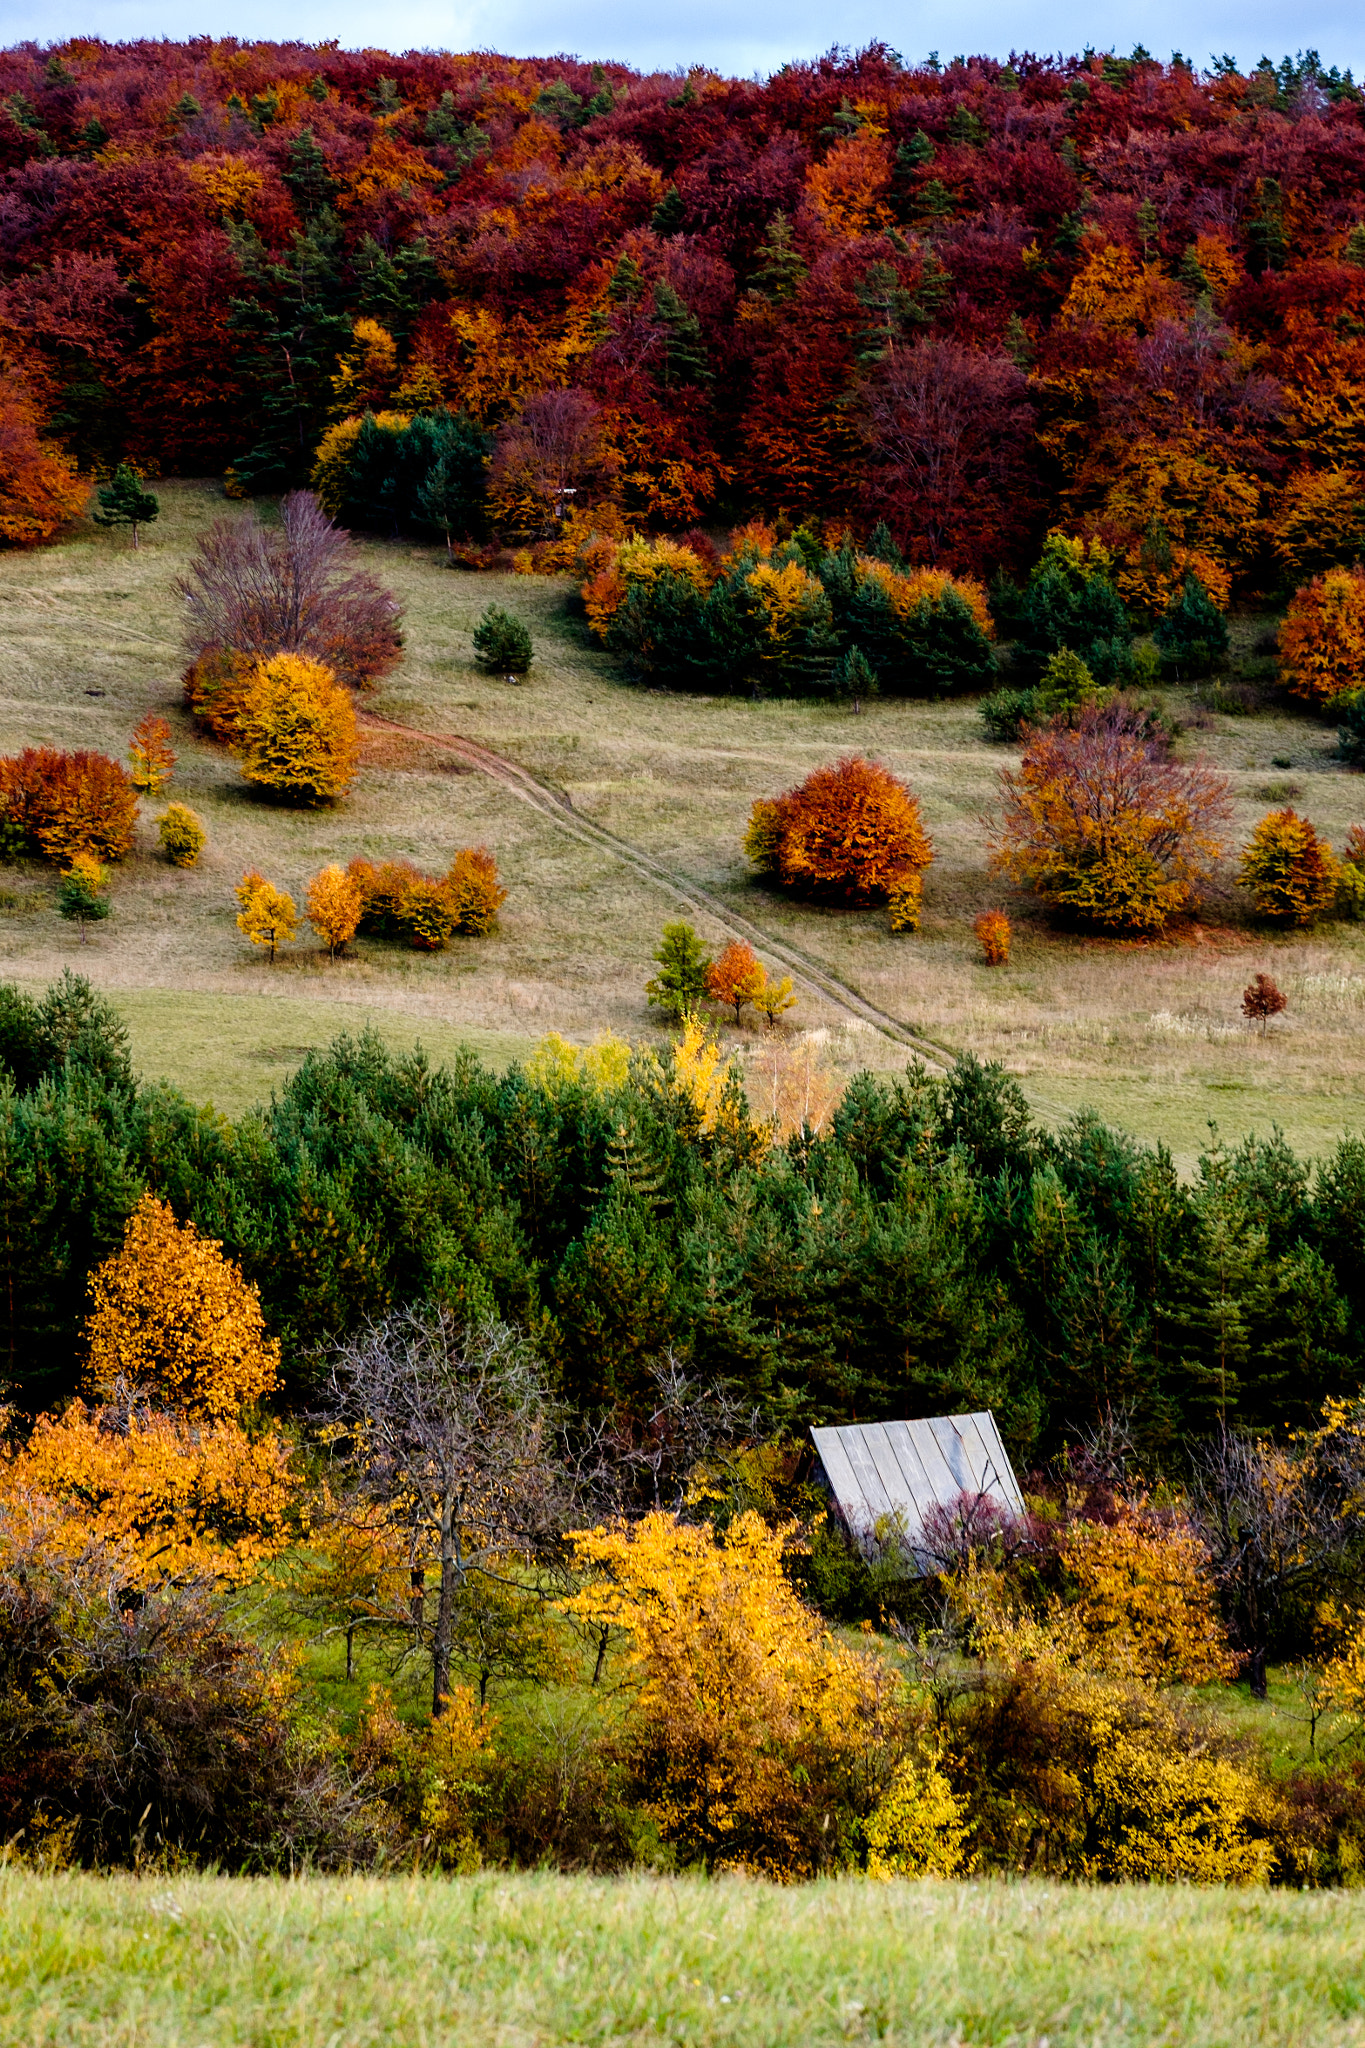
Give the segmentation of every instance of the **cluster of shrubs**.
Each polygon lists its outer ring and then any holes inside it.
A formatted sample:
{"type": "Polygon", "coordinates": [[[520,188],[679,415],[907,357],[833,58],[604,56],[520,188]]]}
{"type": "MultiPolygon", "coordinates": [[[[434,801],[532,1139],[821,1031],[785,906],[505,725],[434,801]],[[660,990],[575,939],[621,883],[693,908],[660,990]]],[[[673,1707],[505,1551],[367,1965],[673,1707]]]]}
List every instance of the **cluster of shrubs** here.
{"type": "Polygon", "coordinates": [[[736,531],[723,555],[703,533],[691,533],[682,540],[600,537],[581,550],[578,565],[583,603],[591,629],[636,679],[668,687],[726,693],[835,696],[856,702],[876,692],[929,697],[984,688],[995,675],[992,620],[983,588],[975,581],[939,570],[907,567],[886,537],[877,553],[859,553],[847,536],[830,548],[804,527],[780,545],[773,530],[757,522],[736,531]]]}
{"type": "Polygon", "coordinates": [[[352,861],[347,872],[359,891],[361,902],[359,930],[365,934],[402,939],[418,950],[440,950],[452,936],[484,936],[496,929],[497,914],[507,895],[499,883],[496,862],[485,847],[460,850],[444,876],[428,875],[404,859],[375,863],[362,857],[352,861]]]}

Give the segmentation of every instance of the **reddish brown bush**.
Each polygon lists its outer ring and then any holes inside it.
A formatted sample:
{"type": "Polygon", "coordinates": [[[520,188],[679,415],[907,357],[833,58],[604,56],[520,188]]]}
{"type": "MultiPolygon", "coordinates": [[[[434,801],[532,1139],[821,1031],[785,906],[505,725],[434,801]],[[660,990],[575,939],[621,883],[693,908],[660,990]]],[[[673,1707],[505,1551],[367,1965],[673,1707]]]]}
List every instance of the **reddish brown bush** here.
{"type": "Polygon", "coordinates": [[[1244,991],[1241,1005],[1244,1016],[1251,1022],[1259,1022],[1264,1036],[1270,1018],[1283,1012],[1287,1007],[1287,1000],[1272,978],[1264,973],[1258,973],[1244,991]]]}
{"type": "Polygon", "coordinates": [[[33,853],[65,868],[79,854],[90,853],[107,860],[120,860],[131,847],[138,807],[137,793],[125,768],[105,755],[82,750],[67,752],[39,746],[0,760],[0,828],[12,851],[33,853]]]}
{"type": "Polygon", "coordinates": [[[863,905],[887,901],[931,864],[934,852],[914,795],[882,766],[858,757],[848,757],[834,766],[818,769],[797,788],[773,800],[755,803],[744,845],[751,862],[794,890],[820,899],[863,905]]]}
{"type": "Polygon", "coordinates": [[[280,526],[267,528],[255,520],[216,523],[199,543],[188,573],[175,586],[187,605],[186,638],[196,659],[209,651],[234,650],[266,659],[280,652],[303,654],[329,667],[341,681],[355,688],[369,683],[395,666],[403,646],[398,603],[367,572],[354,568],[351,537],[331,522],[310,492],[294,492],[282,499],[280,526]]]}
{"type": "Polygon", "coordinates": [[[185,704],[199,723],[218,738],[229,742],[234,738],[257,667],[256,657],[230,648],[211,648],[196,657],[185,671],[182,679],[185,704]]]}

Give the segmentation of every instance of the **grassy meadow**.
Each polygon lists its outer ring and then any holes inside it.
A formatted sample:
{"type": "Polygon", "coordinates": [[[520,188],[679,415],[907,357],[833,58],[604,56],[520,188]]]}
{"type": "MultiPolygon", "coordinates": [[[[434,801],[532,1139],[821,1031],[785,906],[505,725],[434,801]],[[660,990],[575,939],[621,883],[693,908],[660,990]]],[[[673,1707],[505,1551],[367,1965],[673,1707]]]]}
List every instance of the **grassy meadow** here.
{"type": "MultiPolygon", "coordinates": [[[[973,703],[882,702],[858,716],[826,704],[696,699],[623,685],[566,611],[567,581],[449,573],[439,550],[366,540],[361,554],[406,605],[407,656],[366,708],[425,733],[462,735],[499,751],[569,798],[560,825],[448,748],[373,730],[357,789],[337,811],[281,812],[251,796],[226,752],[197,738],[180,706],[177,571],[212,518],[250,516],[207,480],[159,484],[163,515],[134,553],[126,537],[87,526],[51,549],[0,557],[0,751],[40,742],[124,752],[133,723],[150,709],[169,717],[181,755],[171,792],[201,812],[211,840],[199,870],[180,874],[159,859],[151,817],[116,882],[115,915],[85,943],[56,916],[51,875],[24,867],[0,873],[0,947],[6,975],[36,986],[73,964],[124,1005],[141,1066],[232,1112],[265,1093],[305,1049],[347,1023],[377,1022],[394,1044],[421,1040],[437,1058],[464,1040],[495,1061],[513,1058],[551,1029],[585,1042],[606,1027],[635,1040],[656,1032],[642,992],[663,920],[682,913],[666,887],[572,829],[572,812],[594,821],[765,930],[798,946],[848,986],[943,1047],[1002,1059],[1050,1120],[1086,1103],[1145,1138],[1163,1137],[1187,1166],[1216,1122],[1228,1138],[1278,1121],[1301,1152],[1319,1152],[1365,1120],[1365,927],[1330,924],[1305,937],[1269,935],[1247,923],[1232,894],[1207,904],[1204,921],[1162,945],[1061,936],[990,877],[984,823],[1008,749],[985,742],[973,703]],[[937,848],[920,935],[893,936],[883,914],[823,911],[781,901],[751,879],[738,846],[753,797],[787,787],[817,764],[854,749],[879,756],[919,792],[937,848]],[[326,860],[398,854],[438,869],[470,842],[493,849],[510,892],[498,935],[429,957],[362,940],[351,959],[329,965],[309,936],[271,969],[237,934],[232,888],[249,863],[295,893],[326,860]],[[493,598],[521,613],[536,635],[537,663],[523,685],[483,675],[471,663],[470,628],[493,598]],[[1263,1042],[1241,1023],[1240,990],[1262,968],[1287,991],[1291,1008],[1263,1042]],[[1013,963],[1002,971],[978,964],[972,916],[1004,901],[1017,922],[1013,963]]],[[[1334,761],[1331,729],[1283,711],[1225,717],[1174,691],[1170,708],[1202,721],[1181,744],[1206,751],[1233,778],[1238,844],[1270,806],[1292,800],[1340,845],[1346,826],[1365,815],[1365,785],[1334,761]]],[[[834,1034],[829,1056],[842,1065],[902,1066],[905,1048],[807,988],[792,1022],[834,1034]]],[[[708,942],[724,938],[719,919],[696,918],[708,942]]]]}
{"type": "Polygon", "coordinates": [[[788,1890],[754,1882],[482,1876],[446,1880],[41,1877],[9,1870],[0,1875],[0,2041],[30,2048],[267,2048],[474,2043],[520,2048],[560,2043],[734,2044],[734,2048],[814,2048],[814,2044],[877,2041],[929,2048],[998,2043],[1003,2048],[1251,2048],[1270,2043],[1316,2048],[1365,2040],[1365,1896],[1062,1888],[1047,1885],[835,1882],[788,1890]]]}

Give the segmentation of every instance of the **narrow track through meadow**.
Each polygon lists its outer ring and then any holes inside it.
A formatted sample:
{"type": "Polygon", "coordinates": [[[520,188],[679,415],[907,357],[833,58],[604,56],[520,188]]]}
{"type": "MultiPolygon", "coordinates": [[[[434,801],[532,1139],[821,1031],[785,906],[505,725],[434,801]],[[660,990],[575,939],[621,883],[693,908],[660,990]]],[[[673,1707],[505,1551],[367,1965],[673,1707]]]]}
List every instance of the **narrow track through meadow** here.
{"type": "Polygon", "coordinates": [[[362,725],[444,748],[484,773],[561,830],[604,851],[690,909],[705,914],[730,935],[760,947],[808,987],[846,1013],[914,1052],[927,1065],[947,1073],[955,1056],[876,1005],[803,950],[737,912],[699,884],[679,875],[652,855],[575,810],[569,793],[545,782],[519,764],[464,735],[420,729],[366,711],[362,716],[362,725]]]}

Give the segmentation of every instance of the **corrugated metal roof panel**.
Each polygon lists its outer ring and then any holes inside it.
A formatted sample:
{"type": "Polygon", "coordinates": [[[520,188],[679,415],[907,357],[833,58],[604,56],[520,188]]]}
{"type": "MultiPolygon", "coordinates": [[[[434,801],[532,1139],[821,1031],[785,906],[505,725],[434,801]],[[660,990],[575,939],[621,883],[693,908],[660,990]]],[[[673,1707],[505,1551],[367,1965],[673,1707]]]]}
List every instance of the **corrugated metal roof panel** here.
{"type": "Polygon", "coordinates": [[[884,1533],[897,1522],[919,1569],[926,1567],[920,1544],[925,1516],[934,1505],[951,1510],[962,1495],[994,1499],[1007,1513],[1023,1516],[1024,1500],[991,1412],[983,1411],[974,1414],[811,1430],[811,1434],[835,1503],[852,1539],[868,1554],[878,1547],[878,1524],[884,1533]]]}

